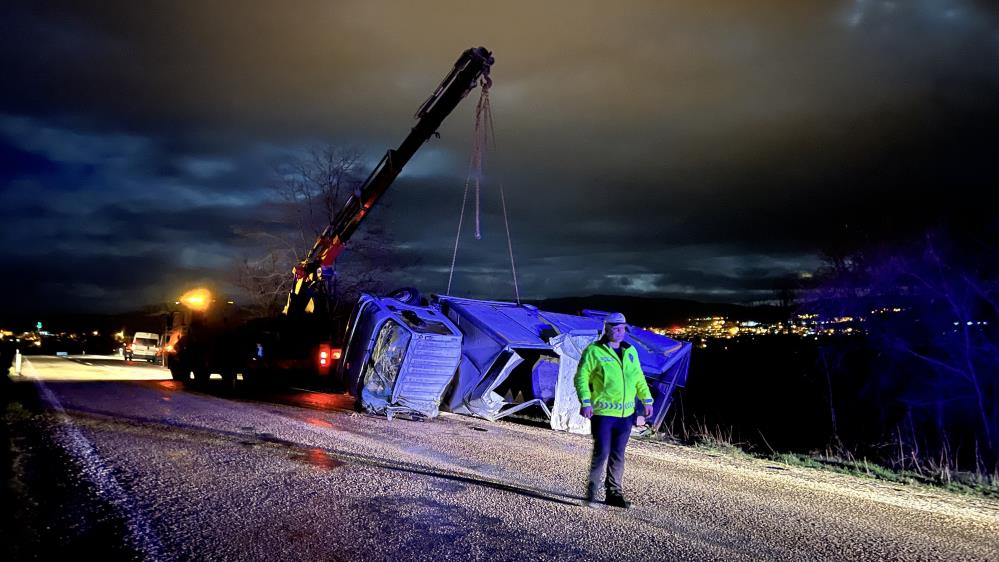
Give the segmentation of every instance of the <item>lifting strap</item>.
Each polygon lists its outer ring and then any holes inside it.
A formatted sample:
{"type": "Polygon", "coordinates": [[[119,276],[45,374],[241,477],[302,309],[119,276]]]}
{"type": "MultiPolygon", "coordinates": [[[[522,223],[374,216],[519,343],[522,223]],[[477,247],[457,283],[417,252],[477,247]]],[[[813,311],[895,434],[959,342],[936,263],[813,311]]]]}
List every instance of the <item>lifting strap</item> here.
{"type": "MultiPolygon", "coordinates": [[[[495,130],[493,124],[489,94],[489,85],[483,82],[479,100],[476,106],[475,127],[468,171],[458,224],[446,294],[450,295],[462,225],[470,187],[473,182],[475,186],[475,240],[481,240],[480,210],[481,204],[480,190],[483,173],[484,154],[491,140],[492,151],[496,150],[495,130]]],[[[512,242],[502,182],[498,184],[506,234],[514,289],[517,305],[521,302],[512,246],[512,242]]]]}

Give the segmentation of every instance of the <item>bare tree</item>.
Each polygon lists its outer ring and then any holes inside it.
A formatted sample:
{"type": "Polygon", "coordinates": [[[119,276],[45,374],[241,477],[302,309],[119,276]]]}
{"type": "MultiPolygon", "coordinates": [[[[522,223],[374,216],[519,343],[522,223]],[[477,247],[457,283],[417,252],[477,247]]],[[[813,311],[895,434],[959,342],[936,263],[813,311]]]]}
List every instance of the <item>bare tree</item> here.
{"type": "Polygon", "coordinates": [[[291,252],[272,250],[261,257],[256,259],[245,258],[239,265],[237,284],[243,291],[248,299],[247,308],[252,316],[271,316],[279,312],[284,298],[290,288],[291,280],[290,268],[288,266],[291,252]]]}
{"type": "Polygon", "coordinates": [[[294,161],[286,163],[275,171],[278,180],[272,185],[277,194],[288,204],[288,208],[295,221],[296,233],[302,237],[296,248],[308,249],[340,208],[352,191],[360,186],[360,179],[357,174],[361,155],[356,149],[348,149],[327,145],[310,148],[307,154],[294,161]]]}
{"type": "Polygon", "coordinates": [[[996,305],[997,288],[995,279],[982,278],[980,268],[968,269],[940,251],[933,236],[927,236],[923,253],[918,260],[899,259],[895,266],[901,272],[902,282],[938,305],[940,324],[947,326],[939,333],[925,338],[915,346],[910,338],[897,338],[895,344],[900,351],[924,362],[943,379],[953,379],[962,387],[969,389],[973,395],[986,447],[990,451],[996,450],[995,432],[999,424],[999,406],[991,398],[992,390],[999,381],[999,344],[992,329],[982,328],[982,318],[995,319],[999,309],[996,305]]]}
{"type": "Polygon", "coordinates": [[[939,446],[962,441],[989,462],[999,464],[999,347],[999,336],[995,324],[999,317],[999,260],[995,260],[997,248],[938,230],[913,243],[855,253],[830,263],[813,295],[811,307],[826,316],[865,317],[866,340],[874,352],[874,372],[883,388],[892,388],[893,403],[883,406],[909,416],[910,427],[915,416],[935,425],[939,446]]]}
{"type": "MultiPolygon", "coordinates": [[[[276,167],[272,187],[280,203],[280,225],[272,232],[243,232],[246,237],[256,240],[264,250],[263,256],[244,259],[240,266],[237,284],[251,301],[250,307],[259,315],[272,315],[282,308],[293,283],[292,269],[304,256],[350,195],[361,186],[361,153],[356,149],[319,144],[301,156],[276,167]]],[[[334,266],[335,275],[331,290],[332,304],[335,314],[349,307],[360,291],[379,291],[383,289],[380,280],[391,255],[391,244],[388,236],[378,224],[365,223],[365,230],[351,241],[348,250],[334,266]]]]}
{"type": "Polygon", "coordinates": [[[798,292],[800,288],[800,284],[797,276],[791,274],[784,275],[774,280],[772,289],[774,298],[783,311],[790,311],[796,303],[798,299],[798,292]]]}

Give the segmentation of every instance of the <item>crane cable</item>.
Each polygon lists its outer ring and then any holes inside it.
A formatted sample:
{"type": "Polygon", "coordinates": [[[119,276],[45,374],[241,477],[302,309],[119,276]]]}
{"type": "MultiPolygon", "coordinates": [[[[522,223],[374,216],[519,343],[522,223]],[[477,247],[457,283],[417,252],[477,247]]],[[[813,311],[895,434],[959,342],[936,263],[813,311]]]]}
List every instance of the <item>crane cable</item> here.
{"type": "MultiPolygon", "coordinates": [[[[476,216],[475,239],[481,240],[480,215],[480,195],[484,152],[491,139],[494,152],[496,148],[495,132],[489,98],[489,86],[483,82],[479,101],[476,106],[475,129],[473,136],[473,145],[458,224],[447,288],[445,295],[450,295],[465,208],[471,183],[475,182],[476,216]]],[[[498,182],[506,235],[514,289],[517,304],[521,303],[508,217],[502,182],[498,182]]]]}

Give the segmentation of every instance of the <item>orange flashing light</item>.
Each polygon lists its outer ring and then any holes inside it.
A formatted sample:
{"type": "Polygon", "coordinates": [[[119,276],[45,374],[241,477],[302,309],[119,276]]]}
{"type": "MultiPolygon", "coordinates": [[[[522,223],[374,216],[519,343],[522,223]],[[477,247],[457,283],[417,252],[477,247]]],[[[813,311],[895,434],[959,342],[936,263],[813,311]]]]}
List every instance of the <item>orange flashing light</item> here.
{"type": "Polygon", "coordinates": [[[212,298],[211,292],[203,288],[197,288],[187,292],[179,299],[182,303],[192,310],[197,311],[204,311],[210,306],[212,298]]]}

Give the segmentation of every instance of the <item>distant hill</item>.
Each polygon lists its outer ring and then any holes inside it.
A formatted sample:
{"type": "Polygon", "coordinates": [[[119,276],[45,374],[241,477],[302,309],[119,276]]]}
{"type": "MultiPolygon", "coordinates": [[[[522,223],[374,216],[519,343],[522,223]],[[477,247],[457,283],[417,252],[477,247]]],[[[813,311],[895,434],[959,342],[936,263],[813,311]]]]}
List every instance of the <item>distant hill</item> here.
{"type": "Polygon", "coordinates": [[[35,321],[41,321],[43,325],[42,329],[53,333],[66,332],[89,333],[93,331],[100,333],[113,333],[123,330],[129,334],[139,331],[146,331],[158,333],[162,331],[166,320],[161,308],[152,307],[143,310],[114,314],[76,313],[48,314],[42,314],[29,318],[20,318],[9,321],[0,327],[17,331],[29,331],[35,329],[35,321]]]}
{"type": "Polygon", "coordinates": [[[723,316],[733,320],[752,320],[772,322],[788,318],[788,310],[775,306],[750,306],[722,303],[708,303],[681,299],[648,297],[600,295],[581,297],[570,297],[538,300],[529,303],[544,310],[574,314],[578,314],[583,309],[623,312],[631,324],[647,326],[659,326],[684,322],[690,318],[714,316],[723,316]]]}
{"type": "MultiPolygon", "coordinates": [[[[687,319],[712,316],[723,316],[735,320],[754,320],[768,322],[787,319],[787,311],[775,306],[751,306],[723,303],[709,303],[682,299],[612,295],[592,295],[580,297],[570,297],[524,301],[544,310],[573,314],[577,314],[584,309],[623,312],[631,324],[650,326],[684,323],[687,319]]],[[[129,334],[137,331],[162,332],[166,323],[165,311],[169,307],[165,304],[148,306],[141,310],[116,314],[65,314],[40,316],[46,330],[88,332],[95,330],[105,333],[124,331],[129,334]]],[[[34,327],[32,322],[11,323],[9,328],[29,330],[34,327]]]]}

